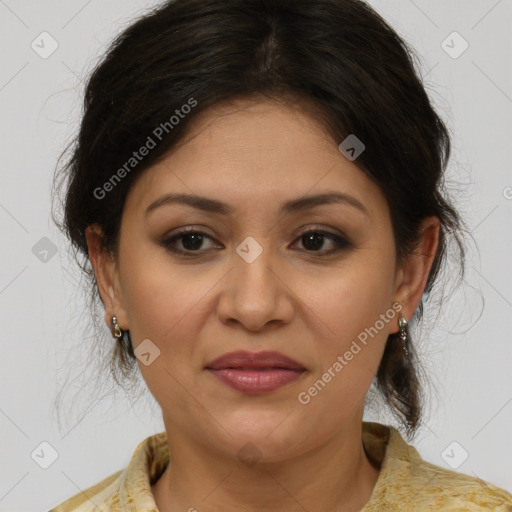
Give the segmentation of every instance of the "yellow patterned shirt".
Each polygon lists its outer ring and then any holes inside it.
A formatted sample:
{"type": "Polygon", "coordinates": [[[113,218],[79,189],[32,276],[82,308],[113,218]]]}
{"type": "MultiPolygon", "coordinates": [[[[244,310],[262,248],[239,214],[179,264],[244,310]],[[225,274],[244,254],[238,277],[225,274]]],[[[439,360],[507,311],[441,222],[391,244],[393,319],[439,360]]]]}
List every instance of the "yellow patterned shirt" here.
{"type": "MultiPolygon", "coordinates": [[[[381,469],[370,499],[361,512],[438,512],[478,512],[483,511],[512,512],[512,495],[503,489],[475,477],[437,466],[423,460],[416,449],[405,442],[399,431],[393,427],[374,422],[363,422],[362,437],[366,453],[381,469]]],[[[137,446],[127,467],[111,475],[97,484],[70,498],[54,508],[49,512],[158,512],[151,490],[151,485],[156,482],[169,462],[169,455],[166,431],[147,437],[137,446]]]]}

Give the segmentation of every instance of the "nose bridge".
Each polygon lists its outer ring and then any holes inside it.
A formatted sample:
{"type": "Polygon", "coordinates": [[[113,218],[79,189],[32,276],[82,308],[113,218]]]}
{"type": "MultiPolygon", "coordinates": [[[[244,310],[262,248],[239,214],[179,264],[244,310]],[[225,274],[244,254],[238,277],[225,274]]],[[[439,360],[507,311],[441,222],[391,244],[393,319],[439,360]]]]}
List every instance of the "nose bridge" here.
{"type": "Polygon", "coordinates": [[[236,249],[236,256],[234,259],[234,278],[237,293],[240,297],[244,293],[254,297],[254,301],[273,301],[276,290],[274,279],[275,279],[272,249],[270,246],[269,238],[256,240],[253,236],[249,236],[240,243],[236,249]]]}
{"type": "Polygon", "coordinates": [[[256,330],[261,328],[267,323],[273,320],[288,321],[293,309],[284,285],[275,270],[275,255],[270,245],[270,238],[257,240],[250,235],[238,245],[233,260],[233,268],[229,275],[229,286],[220,302],[219,313],[225,321],[231,319],[244,324],[247,328],[256,330]]]}

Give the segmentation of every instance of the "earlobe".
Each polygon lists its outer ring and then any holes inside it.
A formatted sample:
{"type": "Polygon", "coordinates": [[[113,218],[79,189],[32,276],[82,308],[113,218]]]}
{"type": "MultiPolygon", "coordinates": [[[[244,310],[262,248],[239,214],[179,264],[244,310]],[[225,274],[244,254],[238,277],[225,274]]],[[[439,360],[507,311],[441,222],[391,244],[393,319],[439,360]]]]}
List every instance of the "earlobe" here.
{"type": "MultiPolygon", "coordinates": [[[[420,237],[416,249],[406,260],[397,274],[395,300],[403,306],[402,313],[406,319],[410,319],[413,315],[418,306],[424,291],[432,265],[436,255],[439,241],[440,225],[440,221],[436,216],[425,218],[420,229],[420,237]]],[[[397,323],[395,332],[399,331],[397,323]]]]}
{"type": "Polygon", "coordinates": [[[126,314],[119,296],[121,296],[119,287],[117,265],[114,255],[104,248],[103,239],[103,233],[101,228],[98,224],[94,224],[87,227],[85,233],[89,254],[89,259],[93,268],[97,284],[100,297],[105,308],[105,322],[110,330],[112,330],[112,317],[116,316],[119,324],[123,329],[127,329],[126,314]]]}

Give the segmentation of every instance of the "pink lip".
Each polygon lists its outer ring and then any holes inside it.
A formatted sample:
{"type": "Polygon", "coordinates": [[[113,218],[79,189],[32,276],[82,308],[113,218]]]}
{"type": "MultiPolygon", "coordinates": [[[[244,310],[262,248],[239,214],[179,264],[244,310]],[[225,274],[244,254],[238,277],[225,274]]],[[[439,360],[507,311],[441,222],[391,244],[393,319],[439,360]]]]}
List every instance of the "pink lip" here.
{"type": "Polygon", "coordinates": [[[236,351],[224,355],[207,364],[205,368],[225,384],[240,391],[252,394],[269,392],[279,388],[293,381],[305,372],[306,368],[297,362],[277,352],[271,351],[266,351],[255,353],[244,351],[236,351]]]}
{"type": "Polygon", "coordinates": [[[291,382],[299,377],[304,371],[283,369],[253,370],[229,369],[218,369],[220,370],[209,369],[217,378],[227,385],[235,389],[249,394],[266,393],[277,389],[291,382]]]}

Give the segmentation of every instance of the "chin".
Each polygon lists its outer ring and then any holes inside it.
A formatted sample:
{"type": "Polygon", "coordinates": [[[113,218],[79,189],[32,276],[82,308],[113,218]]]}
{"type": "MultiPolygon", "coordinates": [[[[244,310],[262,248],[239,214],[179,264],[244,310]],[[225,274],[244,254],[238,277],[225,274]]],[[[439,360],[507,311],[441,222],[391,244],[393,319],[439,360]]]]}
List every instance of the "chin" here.
{"type": "Polygon", "coordinates": [[[252,447],[259,451],[259,457],[268,462],[277,461],[295,454],[295,450],[299,451],[307,441],[301,433],[302,427],[281,411],[252,412],[238,413],[228,421],[224,421],[223,425],[232,436],[226,434],[225,438],[231,449],[237,453],[245,447],[250,451],[252,447]]]}

